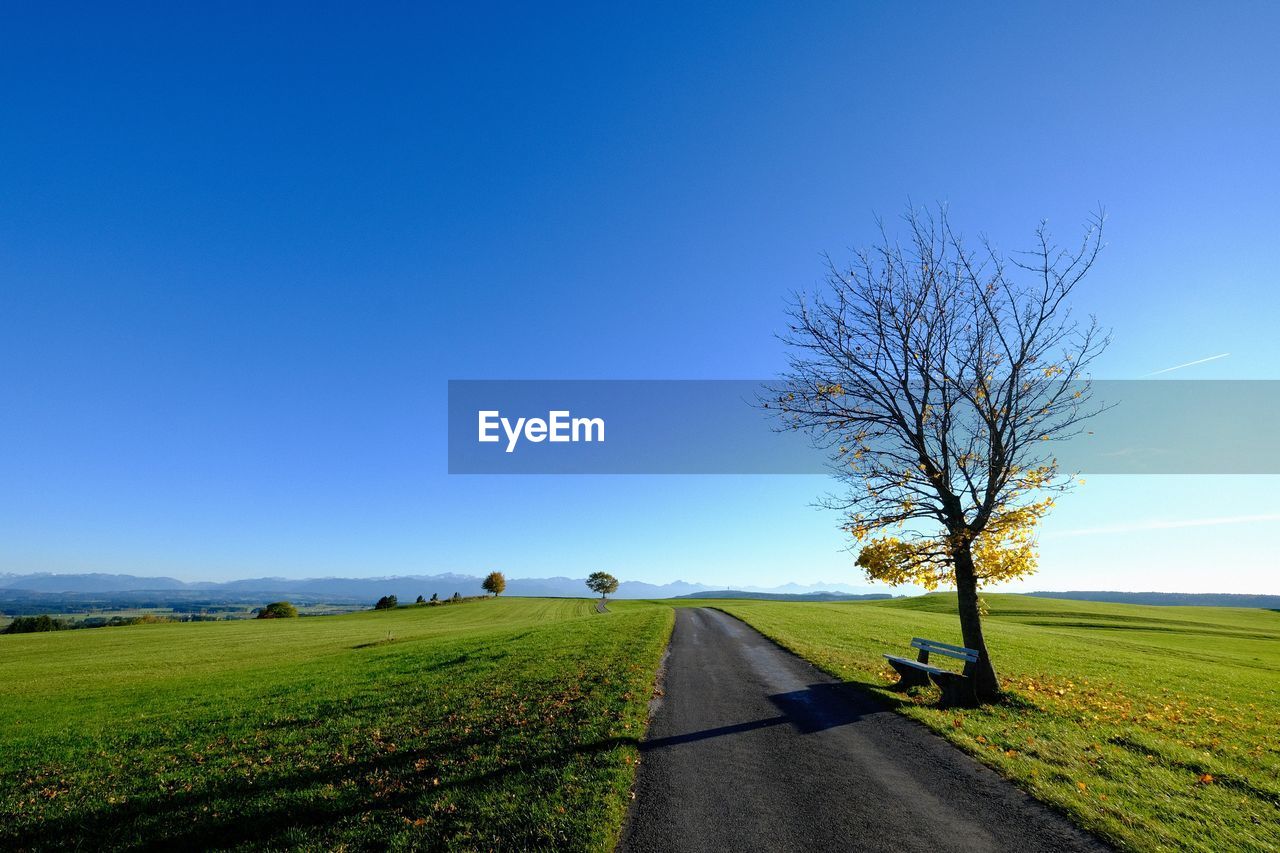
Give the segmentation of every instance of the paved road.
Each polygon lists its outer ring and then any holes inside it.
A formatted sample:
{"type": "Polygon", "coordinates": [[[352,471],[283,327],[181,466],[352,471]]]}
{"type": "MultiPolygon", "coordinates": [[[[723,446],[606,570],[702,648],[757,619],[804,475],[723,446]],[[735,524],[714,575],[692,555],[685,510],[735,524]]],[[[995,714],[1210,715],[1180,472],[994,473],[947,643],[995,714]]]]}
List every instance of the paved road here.
{"type": "Polygon", "coordinates": [[[921,726],[888,710],[868,694],[842,684],[783,650],[740,621],[716,610],[678,608],[664,683],[664,695],[644,744],[633,807],[619,850],[624,851],[930,851],[1101,851],[1107,848],[921,726]]]}

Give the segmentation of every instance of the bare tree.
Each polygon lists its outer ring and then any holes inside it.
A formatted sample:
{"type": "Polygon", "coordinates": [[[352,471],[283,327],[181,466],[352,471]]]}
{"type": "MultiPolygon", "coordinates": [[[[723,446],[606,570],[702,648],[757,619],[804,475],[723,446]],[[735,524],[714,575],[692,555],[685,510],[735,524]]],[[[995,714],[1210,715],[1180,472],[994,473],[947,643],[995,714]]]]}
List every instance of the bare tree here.
{"type": "Polygon", "coordinates": [[[891,240],[881,222],[879,245],[856,253],[851,266],[839,269],[829,258],[828,291],[813,298],[797,296],[789,312],[789,367],[764,404],[779,414],[782,428],[806,430],[829,455],[831,469],[848,491],[822,502],[842,512],[861,566],[870,577],[894,583],[955,584],[963,643],[981,656],[969,670],[980,702],[999,698],[999,682],[983,636],[978,589],[984,581],[1006,580],[1034,571],[1036,560],[1035,524],[1052,505],[1052,493],[1070,487],[1074,478],[1059,472],[1052,443],[1078,433],[1081,421],[1099,411],[1091,402],[1087,368],[1109,341],[1092,316],[1084,323],[1074,320],[1067,299],[1092,266],[1102,246],[1103,214],[1091,217],[1081,242],[1072,250],[1057,248],[1041,222],[1033,250],[1007,257],[985,239],[971,249],[952,228],[945,207],[934,213],[906,212],[907,245],[891,240]]]}

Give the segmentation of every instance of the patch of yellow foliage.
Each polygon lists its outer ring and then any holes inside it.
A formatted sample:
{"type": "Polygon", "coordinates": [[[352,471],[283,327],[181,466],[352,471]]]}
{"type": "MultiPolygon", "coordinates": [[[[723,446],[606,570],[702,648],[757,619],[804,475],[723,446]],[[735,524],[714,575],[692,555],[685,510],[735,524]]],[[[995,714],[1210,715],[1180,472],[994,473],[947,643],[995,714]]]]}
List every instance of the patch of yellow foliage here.
{"type": "MultiPolygon", "coordinates": [[[[1007,508],[994,514],[983,531],[972,540],[970,547],[978,577],[983,582],[1003,582],[1033,574],[1038,564],[1037,544],[1034,535],[1037,524],[1053,505],[1051,497],[1033,503],[1007,508]]],[[[865,570],[869,578],[895,585],[915,583],[929,590],[955,583],[952,555],[955,549],[964,544],[964,535],[905,540],[891,535],[874,539],[861,548],[856,564],[865,570]]],[[[855,524],[850,529],[857,540],[862,541],[870,531],[865,525],[855,524]]]]}

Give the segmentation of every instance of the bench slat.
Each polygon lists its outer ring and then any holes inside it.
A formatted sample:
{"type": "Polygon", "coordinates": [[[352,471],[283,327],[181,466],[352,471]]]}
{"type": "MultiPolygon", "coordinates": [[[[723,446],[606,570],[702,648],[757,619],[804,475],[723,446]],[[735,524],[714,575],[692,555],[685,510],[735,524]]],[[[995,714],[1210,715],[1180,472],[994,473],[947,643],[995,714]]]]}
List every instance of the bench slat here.
{"type": "Polygon", "coordinates": [[[916,637],[911,640],[911,647],[969,662],[975,662],[979,657],[979,652],[964,647],[916,637]]]}
{"type": "Polygon", "coordinates": [[[965,647],[927,639],[918,637],[912,637],[912,643],[926,643],[937,646],[943,647],[957,651],[973,654],[978,654],[977,651],[965,647]]]}
{"type": "Polygon", "coordinates": [[[891,655],[885,654],[886,659],[900,663],[904,665],[930,673],[940,673],[955,674],[945,669],[918,662],[918,661],[891,655]]]}

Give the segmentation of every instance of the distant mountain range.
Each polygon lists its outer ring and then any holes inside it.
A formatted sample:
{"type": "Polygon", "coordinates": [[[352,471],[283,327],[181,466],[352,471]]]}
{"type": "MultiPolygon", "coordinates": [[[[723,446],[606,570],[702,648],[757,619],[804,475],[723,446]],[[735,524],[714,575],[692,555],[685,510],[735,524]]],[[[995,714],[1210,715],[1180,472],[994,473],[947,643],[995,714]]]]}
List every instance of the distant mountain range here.
{"type": "MultiPolygon", "coordinates": [[[[395,576],[366,578],[256,578],[222,582],[186,582],[170,577],[143,577],[121,574],[0,574],[0,599],[17,597],[109,595],[117,599],[123,594],[179,600],[216,598],[220,600],[253,601],[276,598],[337,604],[370,602],[389,594],[411,601],[418,595],[447,597],[457,592],[465,596],[482,594],[480,577],[456,574],[395,576]]],[[[584,579],[564,577],[543,578],[508,578],[506,594],[515,596],[590,597],[584,579]]],[[[622,581],[613,597],[626,599],[669,598],[716,590],[709,585],[679,581],[658,585],[637,581],[622,581]]],[[[862,594],[868,589],[839,584],[816,584],[808,586],[791,583],[773,588],[749,587],[746,592],[775,594],[862,594]]]]}
{"type": "Polygon", "coordinates": [[[880,600],[893,599],[893,595],[885,593],[875,593],[859,594],[825,591],[802,593],[757,592],[743,590],[715,590],[675,596],[680,599],[746,599],[800,601],[840,601],[863,600],[880,600]]]}
{"type": "MultiPolygon", "coordinates": [[[[146,577],[123,574],[8,574],[0,573],[0,609],[13,610],[12,602],[22,601],[24,611],[41,602],[108,600],[118,605],[163,606],[159,603],[225,602],[258,605],[278,598],[305,603],[366,605],[387,594],[412,602],[418,595],[448,597],[456,592],[466,596],[482,594],[480,577],[453,573],[362,578],[255,578],[221,582],[186,582],[170,577],[146,577]]],[[[790,583],[775,587],[746,587],[730,590],[684,581],[660,584],[623,580],[613,597],[625,599],[662,598],[757,598],[787,600],[844,600],[894,597],[886,592],[834,582],[805,585],[790,583]]],[[[1027,594],[1038,597],[1156,605],[1200,605],[1280,609],[1280,595],[1205,594],[1146,592],[1075,591],[1062,592],[1044,591],[1027,594]]],[[[564,577],[543,578],[508,578],[506,594],[515,596],[590,597],[584,579],[564,577]]]]}

